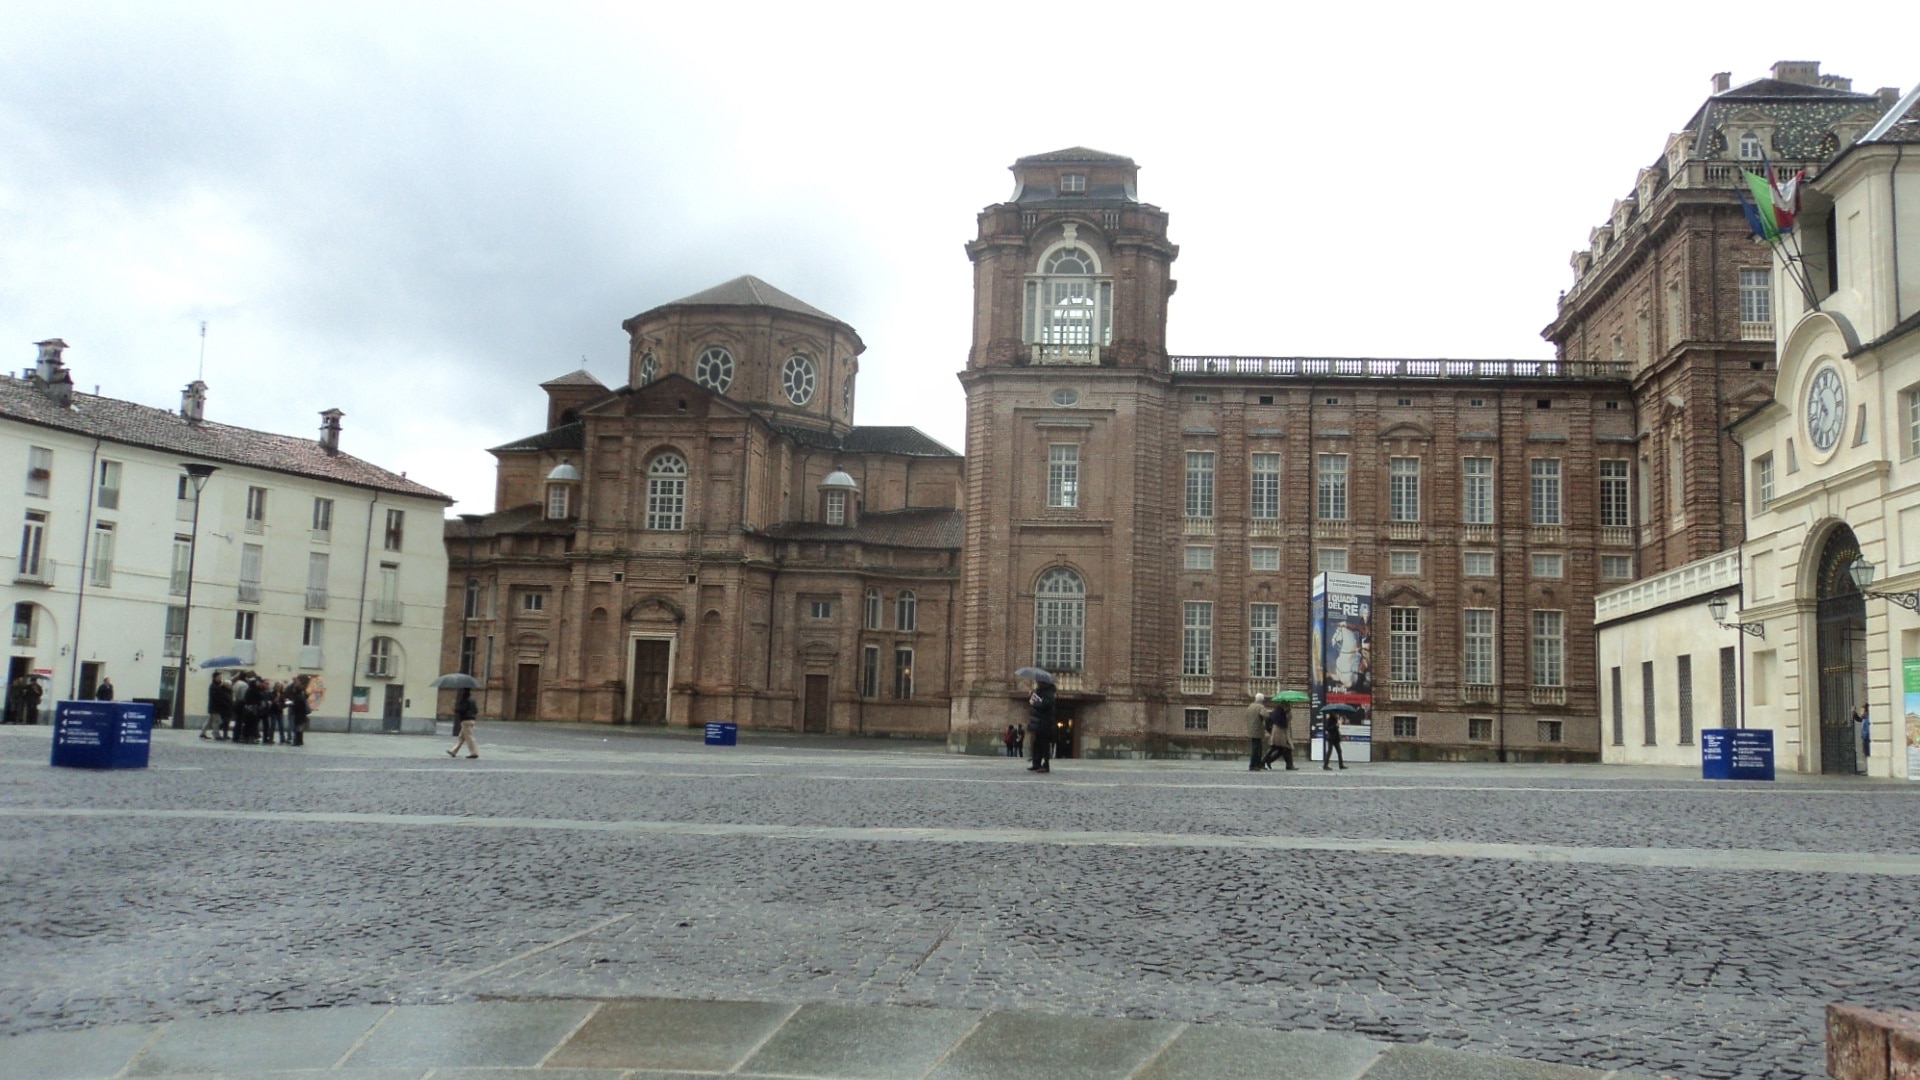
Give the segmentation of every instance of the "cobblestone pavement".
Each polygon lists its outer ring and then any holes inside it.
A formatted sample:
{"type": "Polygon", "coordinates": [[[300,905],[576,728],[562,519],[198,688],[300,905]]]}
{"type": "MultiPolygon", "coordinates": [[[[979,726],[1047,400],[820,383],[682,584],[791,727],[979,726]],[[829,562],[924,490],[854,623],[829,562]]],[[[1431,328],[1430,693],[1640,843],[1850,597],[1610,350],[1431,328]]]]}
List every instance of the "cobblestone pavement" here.
{"type": "Polygon", "coordinates": [[[1709,1077],[1800,1077],[1822,1073],[1822,1007],[1831,1000],[1913,1007],[1920,942],[1920,784],[1787,777],[1775,786],[1708,784],[1673,770],[1535,766],[1357,765],[1349,771],[1252,774],[1232,763],[1060,762],[1051,777],[1031,777],[1009,758],[958,758],[915,744],[748,739],[740,748],[707,748],[681,735],[484,724],[482,759],[448,761],[442,739],[315,735],[306,749],[234,747],[161,731],[149,770],[95,773],[47,768],[48,729],[0,728],[0,897],[14,916],[0,930],[0,1035],[286,1008],[455,1002],[493,996],[708,998],[998,1009],[1330,1031],[1600,1068],[1709,1077]]]}

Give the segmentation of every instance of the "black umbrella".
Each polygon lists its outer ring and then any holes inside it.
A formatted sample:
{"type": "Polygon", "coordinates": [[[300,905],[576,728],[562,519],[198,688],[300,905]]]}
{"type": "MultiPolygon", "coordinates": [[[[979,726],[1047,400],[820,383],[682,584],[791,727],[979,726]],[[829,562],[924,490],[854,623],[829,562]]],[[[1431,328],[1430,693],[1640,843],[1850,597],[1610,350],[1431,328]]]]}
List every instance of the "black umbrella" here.
{"type": "Polygon", "coordinates": [[[438,689],[475,689],[480,687],[480,683],[471,676],[463,673],[448,673],[440,676],[430,681],[429,686],[438,689]]]}
{"type": "Polygon", "coordinates": [[[1039,682],[1052,683],[1056,681],[1054,676],[1043,669],[1035,667],[1024,667],[1017,670],[1014,674],[1016,678],[1031,679],[1039,682]]]}
{"type": "Polygon", "coordinates": [[[1322,706],[1319,711],[1323,715],[1331,715],[1351,717],[1358,717],[1363,715],[1363,711],[1360,707],[1344,703],[1336,703],[1322,706]]]}

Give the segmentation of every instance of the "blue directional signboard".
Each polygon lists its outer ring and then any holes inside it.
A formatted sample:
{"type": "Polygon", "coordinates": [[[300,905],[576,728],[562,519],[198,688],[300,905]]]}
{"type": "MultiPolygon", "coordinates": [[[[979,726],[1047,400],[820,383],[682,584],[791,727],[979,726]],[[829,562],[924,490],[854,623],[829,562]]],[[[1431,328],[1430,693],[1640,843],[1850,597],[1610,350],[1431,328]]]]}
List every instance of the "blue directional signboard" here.
{"type": "Polygon", "coordinates": [[[1700,740],[1703,779],[1771,781],[1775,779],[1775,762],[1772,730],[1711,728],[1700,730],[1700,740]]]}
{"type": "Polygon", "coordinates": [[[704,731],[704,741],[706,745],[717,745],[732,746],[737,744],[737,725],[733,723],[719,722],[710,722],[705,724],[704,731]]]}
{"type": "Polygon", "coordinates": [[[146,768],[149,763],[153,706],[145,703],[103,701],[58,701],[55,707],[54,734],[51,758],[52,766],[104,769],[127,768],[146,768]]]}

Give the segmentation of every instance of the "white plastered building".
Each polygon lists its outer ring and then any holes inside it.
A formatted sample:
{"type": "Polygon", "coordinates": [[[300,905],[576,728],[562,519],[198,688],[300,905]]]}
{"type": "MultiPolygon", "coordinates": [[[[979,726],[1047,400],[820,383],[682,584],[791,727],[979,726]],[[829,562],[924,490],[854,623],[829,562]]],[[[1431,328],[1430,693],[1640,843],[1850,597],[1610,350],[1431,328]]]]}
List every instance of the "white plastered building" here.
{"type": "Polygon", "coordinates": [[[316,730],[433,731],[435,692],[447,564],[441,532],[447,496],[339,450],[341,413],[327,409],[318,438],[303,439],[206,421],[204,383],[189,385],[177,412],[74,391],[60,339],[43,342],[35,368],[0,380],[0,507],[20,532],[11,571],[3,580],[10,623],[7,684],[28,672],[44,678],[43,717],[60,698],[93,696],[101,680],[111,679],[119,700],[155,699],[166,716],[185,651],[184,713],[195,723],[206,714],[209,674],[199,664],[230,655],[274,682],[307,673],[325,688],[311,725],[316,730]],[[195,530],[195,491],[184,465],[214,466],[199,495],[195,530]]]}

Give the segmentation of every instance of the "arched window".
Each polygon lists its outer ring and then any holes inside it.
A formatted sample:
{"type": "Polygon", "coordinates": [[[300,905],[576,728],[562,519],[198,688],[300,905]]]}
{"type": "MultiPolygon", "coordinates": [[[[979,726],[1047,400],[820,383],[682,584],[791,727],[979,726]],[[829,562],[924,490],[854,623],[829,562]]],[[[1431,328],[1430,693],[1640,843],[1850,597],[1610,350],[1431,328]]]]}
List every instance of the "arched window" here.
{"type": "Polygon", "coordinates": [[[917,596],[912,590],[903,590],[897,594],[895,615],[896,629],[900,631],[914,631],[917,627],[917,596]]]}
{"type": "Polygon", "coordinates": [[[1026,312],[1026,338],[1035,348],[1035,363],[1098,364],[1098,349],[1111,343],[1111,280],[1103,275],[1096,255],[1070,240],[1043,256],[1037,272],[1027,283],[1026,312]]]}
{"type": "Polygon", "coordinates": [[[675,453],[668,452],[660,455],[653,460],[648,469],[646,527],[651,530],[678,531],[684,529],[686,490],[688,470],[685,459],[675,453]]]}
{"type": "Polygon", "coordinates": [[[865,592],[864,615],[863,624],[866,629],[873,630],[881,629],[882,619],[882,598],[880,590],[876,588],[870,588],[865,592]]]}
{"type": "Polygon", "coordinates": [[[1086,587],[1078,573],[1066,568],[1054,568],[1045,572],[1037,582],[1035,604],[1035,664],[1051,672],[1078,671],[1084,667],[1085,605],[1086,587]]]}
{"type": "Polygon", "coordinates": [[[371,639],[367,660],[366,676],[376,678],[391,678],[395,676],[399,654],[397,643],[390,637],[378,636],[371,639]]]}

